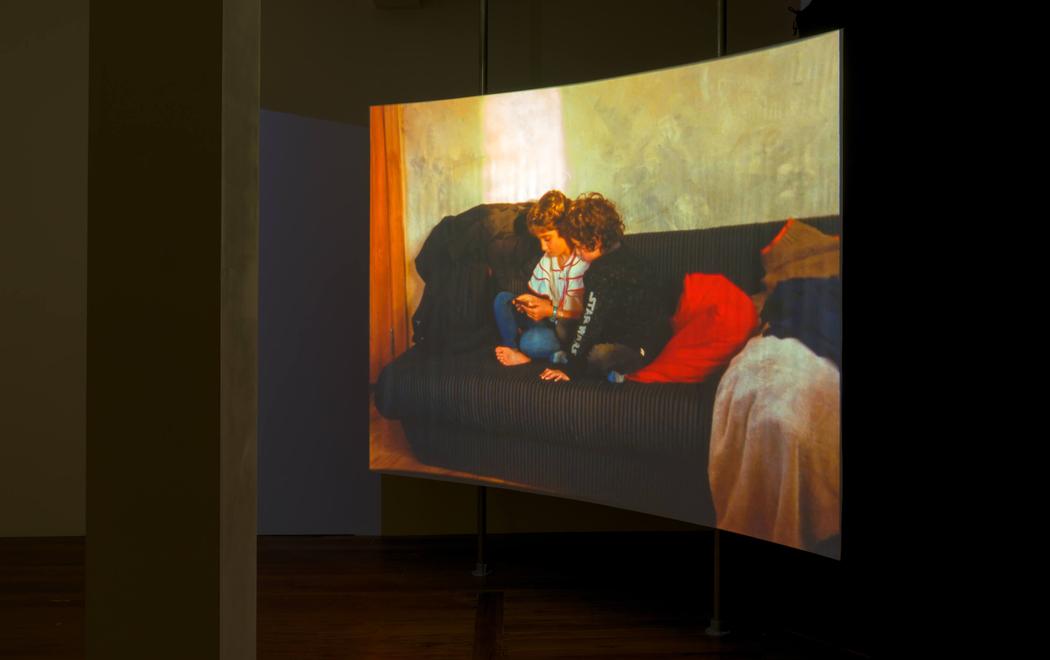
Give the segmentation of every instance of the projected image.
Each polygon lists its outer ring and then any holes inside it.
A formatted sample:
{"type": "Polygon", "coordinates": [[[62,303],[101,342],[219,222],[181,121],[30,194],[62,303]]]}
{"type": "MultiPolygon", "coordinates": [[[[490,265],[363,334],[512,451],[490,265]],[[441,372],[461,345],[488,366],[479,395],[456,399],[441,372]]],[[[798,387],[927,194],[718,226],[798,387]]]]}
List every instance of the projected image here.
{"type": "Polygon", "coordinates": [[[763,51],[609,80],[524,92],[372,108],[370,366],[374,392],[371,429],[371,467],[376,471],[484,484],[599,503],[714,527],[838,558],[840,545],[840,463],[841,265],[839,33],[830,33],[763,51]]]}

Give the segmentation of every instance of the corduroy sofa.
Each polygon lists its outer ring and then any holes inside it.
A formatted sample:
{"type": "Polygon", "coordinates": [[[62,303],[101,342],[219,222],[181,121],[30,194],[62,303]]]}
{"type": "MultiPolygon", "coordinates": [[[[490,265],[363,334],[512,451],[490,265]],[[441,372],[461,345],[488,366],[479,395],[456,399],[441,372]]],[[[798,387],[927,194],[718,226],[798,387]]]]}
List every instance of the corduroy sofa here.
{"type": "MultiPolygon", "coordinates": [[[[470,347],[456,346],[456,352],[427,349],[426,332],[416,331],[423,340],[392,362],[380,373],[375,390],[376,409],[387,418],[400,420],[412,452],[421,463],[511,482],[526,490],[618,507],[709,526],[716,524],[707,471],[714,396],[723,368],[700,383],[611,383],[594,378],[557,383],[541,381],[537,375],[549,365],[537,361],[517,367],[502,367],[494,357],[495,329],[487,327],[484,308],[466,310],[461,316],[474,320],[480,340],[470,347]]],[[[625,243],[651,261],[663,285],[669,314],[673,312],[685,273],[722,274],[750,296],[762,290],[763,265],[759,254],[784,225],[785,219],[743,226],[626,235],[625,243]]],[[[468,245],[479,246],[474,257],[487,263],[473,268],[485,272],[491,284],[479,299],[504,288],[520,293],[540,253],[523,225],[526,205],[487,205],[467,211],[476,215],[468,245]]],[[[839,234],[840,217],[804,218],[805,222],[829,234],[839,234]]],[[[454,217],[443,220],[442,225],[460,221],[454,217]]]]}

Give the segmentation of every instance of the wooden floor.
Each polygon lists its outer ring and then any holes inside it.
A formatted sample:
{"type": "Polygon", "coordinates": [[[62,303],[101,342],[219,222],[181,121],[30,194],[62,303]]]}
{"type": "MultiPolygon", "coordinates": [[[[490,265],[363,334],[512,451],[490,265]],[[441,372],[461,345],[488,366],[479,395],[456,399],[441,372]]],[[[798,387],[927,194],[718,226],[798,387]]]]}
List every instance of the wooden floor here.
{"type": "Polygon", "coordinates": [[[84,537],[70,538],[0,539],[0,658],[9,659],[64,658],[84,658],[84,537]]]}
{"type": "MultiPolygon", "coordinates": [[[[718,639],[704,634],[711,617],[711,539],[709,533],[491,535],[487,547],[492,574],[481,579],[470,574],[476,560],[474,538],[259,537],[258,659],[327,658],[683,658],[688,657],[790,659],[865,657],[819,641],[786,632],[777,612],[761,605],[761,589],[737,583],[741,597],[723,600],[723,613],[732,634],[718,639]]],[[[0,539],[0,658],[83,658],[84,650],[83,538],[57,539],[0,539]]]]}

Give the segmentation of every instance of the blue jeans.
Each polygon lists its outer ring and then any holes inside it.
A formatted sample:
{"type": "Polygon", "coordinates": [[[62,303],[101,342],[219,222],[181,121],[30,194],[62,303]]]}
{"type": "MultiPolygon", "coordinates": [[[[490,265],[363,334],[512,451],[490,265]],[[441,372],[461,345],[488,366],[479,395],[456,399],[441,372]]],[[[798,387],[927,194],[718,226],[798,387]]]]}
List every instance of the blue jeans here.
{"type": "Polygon", "coordinates": [[[501,345],[517,349],[532,359],[550,359],[561,347],[553,325],[547,320],[533,321],[528,316],[517,311],[512,302],[515,296],[511,292],[503,291],[496,295],[494,302],[494,314],[501,337],[501,345]],[[519,340],[517,333],[519,328],[525,329],[519,340]]]}

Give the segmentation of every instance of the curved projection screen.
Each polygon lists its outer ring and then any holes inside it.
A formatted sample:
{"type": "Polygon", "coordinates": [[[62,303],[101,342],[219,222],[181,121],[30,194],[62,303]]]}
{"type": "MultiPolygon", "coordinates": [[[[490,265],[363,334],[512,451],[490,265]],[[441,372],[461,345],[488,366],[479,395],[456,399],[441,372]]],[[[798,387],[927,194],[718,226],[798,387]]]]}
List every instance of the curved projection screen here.
{"type": "Polygon", "coordinates": [[[833,32],[765,50],[658,71],[568,86],[449,100],[371,108],[371,380],[375,383],[371,430],[371,468],[378,471],[484,484],[605,504],[723,529],[838,558],[840,545],[841,216],[840,211],[840,32],[833,32]],[[623,237],[604,232],[606,245],[587,244],[587,232],[614,224],[613,212],[623,221],[623,237]],[[568,196],[565,209],[538,201],[552,189],[568,196]],[[595,192],[614,205],[615,211],[584,196],[595,192]],[[556,301],[563,308],[557,324],[551,321],[556,301]]]}

